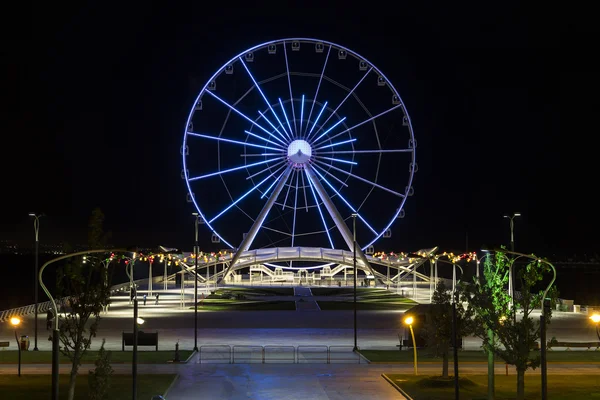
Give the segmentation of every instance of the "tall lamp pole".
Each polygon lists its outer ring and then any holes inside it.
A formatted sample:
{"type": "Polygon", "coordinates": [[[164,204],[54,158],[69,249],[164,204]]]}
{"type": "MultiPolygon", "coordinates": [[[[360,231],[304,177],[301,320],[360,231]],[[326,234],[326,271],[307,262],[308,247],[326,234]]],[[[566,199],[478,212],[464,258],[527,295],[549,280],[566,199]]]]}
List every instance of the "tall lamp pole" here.
{"type": "Polygon", "coordinates": [[[34,285],[35,289],[34,294],[35,307],[34,311],[35,315],[34,320],[34,351],[38,351],[38,286],[39,254],[39,219],[43,214],[38,215],[34,213],[29,213],[29,217],[33,217],[35,236],[35,272],[34,285]]]}
{"type": "Polygon", "coordinates": [[[353,222],[353,307],[354,345],[354,351],[358,351],[357,340],[357,274],[356,251],[356,221],[357,213],[352,214],[353,222]]]}
{"type": "MultiPolygon", "coordinates": [[[[195,237],[194,252],[195,256],[194,258],[195,262],[194,285],[194,346],[193,350],[198,352],[197,339],[197,304],[197,300],[198,292],[197,294],[198,276],[198,255],[199,251],[198,238],[198,233],[199,213],[192,213],[195,217],[195,237]]],[[[183,274],[182,277],[183,280],[183,274]]]]}
{"type": "MultiPolygon", "coordinates": [[[[504,215],[504,218],[510,219],[510,242],[511,252],[514,252],[514,219],[521,216],[520,212],[515,212],[511,215],[504,215]]],[[[509,268],[509,293],[511,300],[511,307],[514,300],[513,274],[513,267],[511,262],[509,268]]]]}
{"type": "Polygon", "coordinates": [[[11,325],[13,325],[15,338],[17,344],[18,350],[18,376],[21,377],[21,346],[18,339],[17,328],[21,321],[20,318],[16,317],[12,317],[10,320],[11,325]]]}

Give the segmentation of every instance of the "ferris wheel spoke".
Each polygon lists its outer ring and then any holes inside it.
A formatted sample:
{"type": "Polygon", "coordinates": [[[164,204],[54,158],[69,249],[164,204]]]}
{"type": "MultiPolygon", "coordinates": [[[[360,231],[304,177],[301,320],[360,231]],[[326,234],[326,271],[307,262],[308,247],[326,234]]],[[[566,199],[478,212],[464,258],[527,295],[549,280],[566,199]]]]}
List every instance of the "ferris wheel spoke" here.
{"type": "Polygon", "coordinates": [[[245,133],[249,135],[265,141],[279,147],[279,148],[284,149],[286,148],[280,144],[276,142],[274,142],[259,135],[257,135],[253,133],[246,130],[244,130],[245,133]]]}
{"type": "Polygon", "coordinates": [[[260,198],[264,198],[273,187],[281,178],[285,173],[285,171],[284,171],[277,177],[265,191],[260,198]]]}
{"type": "MultiPolygon", "coordinates": [[[[242,57],[239,57],[239,60],[244,67],[255,86],[259,92],[272,113],[280,124],[281,126],[281,122],[278,117],[271,105],[270,101],[267,99],[264,93],[255,79],[251,73],[245,62],[243,61],[242,57]]],[[[277,132],[281,135],[281,131],[280,133],[277,128],[276,128],[261,113],[261,114],[277,132]]]]}
{"type": "Polygon", "coordinates": [[[329,138],[327,139],[332,140],[347,132],[348,132],[358,127],[390,112],[400,107],[402,107],[402,104],[399,104],[395,106],[374,116],[367,119],[355,125],[340,132],[329,138]]]}
{"type": "MultiPolygon", "coordinates": [[[[294,138],[293,131],[292,129],[283,104],[281,98],[278,99],[284,115],[285,119],[290,130],[292,137],[291,135],[292,140],[294,138]]],[[[293,108],[293,103],[292,106],[293,108]]]]}
{"type": "Polygon", "coordinates": [[[268,176],[237,199],[231,204],[214,217],[209,221],[209,224],[211,224],[220,217],[233,207],[235,206],[242,200],[263,184],[269,179],[286,166],[284,165],[279,168],[268,176]]]}
{"type": "Polygon", "coordinates": [[[380,234],[372,228],[370,224],[366,221],[354,207],[342,196],[324,176],[315,169],[314,170],[315,172],[333,191],[348,207],[353,213],[356,213],[360,220],[376,235],[380,234]]]}
{"type": "Polygon", "coordinates": [[[270,132],[259,124],[258,124],[250,118],[225,101],[209,90],[207,90],[203,93],[207,93],[216,99],[224,105],[254,125],[268,134],[270,134],[270,132]]]}
{"type": "Polygon", "coordinates": [[[302,188],[304,193],[305,207],[307,213],[308,211],[308,206],[306,192],[306,185],[304,179],[304,175],[301,173],[299,173],[301,177],[302,183],[302,188]]]}
{"type": "MultiPolygon", "coordinates": [[[[312,115],[312,112],[317,99],[324,72],[327,65],[328,60],[331,49],[332,46],[330,44],[327,54],[319,80],[315,94],[311,107],[307,121],[307,125],[306,128],[308,131],[308,122],[309,122],[312,115]]],[[[314,128],[314,123],[313,125],[313,130],[314,128]]],[[[311,131],[309,132],[312,132],[312,128],[311,131]]],[[[318,121],[318,116],[317,119],[318,121]]]]}
{"type": "Polygon", "coordinates": [[[373,67],[370,67],[367,71],[355,86],[346,96],[324,122],[320,129],[317,130],[317,132],[332,118],[345,102],[354,92],[369,74],[372,71],[373,67]]]}
{"type": "MultiPolygon", "coordinates": [[[[188,136],[189,135],[207,139],[220,141],[235,144],[246,146],[259,148],[268,150],[272,150],[284,153],[283,148],[275,148],[262,145],[245,142],[214,136],[202,134],[187,131],[188,136]]],[[[262,140],[266,140],[263,137],[262,140]]]]}
{"type": "Polygon", "coordinates": [[[291,183],[293,180],[294,174],[296,173],[295,169],[290,175],[290,179],[289,177],[290,182],[288,185],[288,187],[284,201],[282,205],[282,210],[284,210],[286,205],[290,190],[292,185],[291,183]]]}
{"type": "Polygon", "coordinates": [[[326,148],[328,148],[341,145],[344,144],[353,142],[357,140],[356,138],[352,138],[354,139],[345,140],[347,141],[338,142],[327,145],[315,148],[314,150],[317,151],[326,148]]]}
{"type": "Polygon", "coordinates": [[[380,149],[375,149],[373,150],[357,150],[351,151],[353,150],[347,151],[333,151],[319,152],[319,154],[355,154],[359,153],[363,154],[374,153],[372,154],[385,153],[408,152],[412,152],[415,150],[413,149],[392,149],[388,150],[380,149]]]}
{"type": "MultiPolygon", "coordinates": [[[[285,59],[288,81],[290,96],[290,102],[292,111],[292,115],[294,124],[294,129],[296,129],[296,120],[293,101],[293,98],[291,82],[291,76],[290,74],[288,60],[286,47],[286,43],[284,41],[283,46],[285,59]]],[[[292,136],[294,136],[293,133],[294,133],[292,130],[292,136]]],[[[287,115],[286,118],[287,120],[287,115]]],[[[288,123],[289,125],[289,120],[288,123]]],[[[291,126],[290,129],[291,131],[291,126]]]]}
{"type": "Polygon", "coordinates": [[[313,125],[310,130],[310,131],[307,136],[307,139],[310,134],[311,134],[317,123],[324,110],[325,110],[328,103],[326,100],[322,107],[320,112],[318,114],[314,122],[313,121],[313,125]]]}
{"type": "Polygon", "coordinates": [[[326,233],[330,243],[332,250],[334,247],[330,233],[326,223],[316,194],[310,177],[306,171],[304,170],[308,182],[312,193],[315,200],[318,211],[324,226],[325,233],[326,233]]]}
{"type": "Polygon", "coordinates": [[[249,180],[273,168],[278,166],[285,161],[280,161],[280,162],[272,166],[269,166],[258,172],[251,175],[246,178],[246,180],[249,180]]]}
{"type": "Polygon", "coordinates": [[[190,178],[187,180],[192,181],[203,179],[214,176],[220,175],[231,172],[247,168],[264,164],[276,161],[278,161],[282,162],[280,158],[275,158],[267,160],[266,160],[233,168],[204,175],[196,177],[190,178]]]}
{"type": "Polygon", "coordinates": [[[405,198],[406,196],[393,190],[361,177],[336,167],[332,165],[330,165],[318,160],[314,160],[318,163],[320,163],[329,167],[335,170],[343,173],[347,175],[363,182],[371,185],[380,189],[388,192],[402,198],[405,198]]]}
{"type": "Polygon", "coordinates": [[[346,117],[344,117],[341,119],[328,129],[317,138],[315,139],[314,140],[315,143],[324,136],[345,120],[346,120],[346,117]]]}
{"type": "Polygon", "coordinates": [[[291,246],[293,247],[294,243],[295,233],[296,220],[297,208],[298,190],[299,176],[297,176],[301,174],[299,171],[296,171],[296,185],[295,194],[294,205],[293,216],[292,235],[291,246]]]}
{"type": "Polygon", "coordinates": [[[324,159],[337,162],[354,165],[357,165],[357,162],[346,160],[339,159],[335,158],[320,156],[313,156],[316,158],[324,159]]]}
{"type": "MultiPolygon", "coordinates": [[[[276,114],[274,114],[277,120],[285,133],[285,135],[281,133],[269,119],[259,110],[258,112],[265,121],[283,138],[283,140],[287,140],[289,137],[289,135],[285,129],[283,125],[279,119],[276,114]]],[[[281,142],[285,144],[285,142],[283,141],[281,142]]]]}
{"type": "Polygon", "coordinates": [[[314,167],[321,170],[325,173],[330,176],[341,184],[346,187],[348,187],[348,185],[340,179],[315,163],[316,164],[313,164],[314,167]]]}
{"type": "Polygon", "coordinates": [[[245,157],[264,156],[276,156],[283,157],[285,153],[283,152],[279,152],[281,153],[246,153],[240,154],[240,157],[245,157]]]}
{"type": "Polygon", "coordinates": [[[301,138],[302,134],[302,126],[303,122],[304,108],[305,96],[303,93],[301,100],[301,106],[300,117],[300,121],[299,126],[300,124],[299,135],[301,138]]]}

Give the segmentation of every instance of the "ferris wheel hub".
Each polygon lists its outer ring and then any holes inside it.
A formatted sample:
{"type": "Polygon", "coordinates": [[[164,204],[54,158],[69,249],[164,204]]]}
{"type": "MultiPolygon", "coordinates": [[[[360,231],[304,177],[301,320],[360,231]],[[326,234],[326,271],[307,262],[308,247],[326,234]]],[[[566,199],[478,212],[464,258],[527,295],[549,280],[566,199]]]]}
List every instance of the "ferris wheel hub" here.
{"type": "Polygon", "coordinates": [[[310,145],[307,141],[303,140],[294,140],[289,144],[287,152],[288,158],[292,163],[297,164],[304,164],[308,162],[311,158],[312,154],[312,149],[310,145]]]}

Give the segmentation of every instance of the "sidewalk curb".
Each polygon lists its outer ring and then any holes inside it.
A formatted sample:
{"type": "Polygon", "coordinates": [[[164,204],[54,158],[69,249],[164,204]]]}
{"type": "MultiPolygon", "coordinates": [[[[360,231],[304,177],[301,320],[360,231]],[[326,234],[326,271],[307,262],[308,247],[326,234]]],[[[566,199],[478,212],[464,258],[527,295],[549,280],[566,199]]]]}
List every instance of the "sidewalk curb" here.
{"type": "Polygon", "coordinates": [[[169,386],[165,391],[163,394],[166,400],[168,398],[167,396],[169,392],[178,380],[180,378],[179,374],[177,374],[169,386]]]}
{"type": "Polygon", "coordinates": [[[398,391],[408,400],[415,400],[412,398],[402,389],[395,383],[385,374],[380,375],[398,391]]]}
{"type": "Polygon", "coordinates": [[[183,363],[187,364],[194,355],[198,353],[198,351],[192,351],[192,353],[190,355],[183,363]]]}

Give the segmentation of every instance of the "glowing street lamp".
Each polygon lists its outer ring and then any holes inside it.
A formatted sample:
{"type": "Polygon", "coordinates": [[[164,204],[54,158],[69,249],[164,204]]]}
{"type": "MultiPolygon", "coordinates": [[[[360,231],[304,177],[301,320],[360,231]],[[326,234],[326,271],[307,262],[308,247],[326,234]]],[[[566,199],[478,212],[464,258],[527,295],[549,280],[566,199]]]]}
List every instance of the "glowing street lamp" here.
{"type": "Polygon", "coordinates": [[[596,331],[598,338],[599,342],[600,340],[600,314],[592,314],[594,315],[590,316],[590,320],[596,325],[596,331]]]}
{"type": "Polygon", "coordinates": [[[415,338],[414,333],[412,326],[414,319],[412,316],[408,316],[410,317],[405,318],[404,323],[408,325],[410,330],[413,344],[414,356],[414,367],[415,375],[418,375],[417,362],[417,350],[415,338]]]}
{"type": "Polygon", "coordinates": [[[16,339],[18,350],[18,375],[20,378],[21,374],[21,347],[18,340],[17,329],[21,322],[20,318],[16,317],[12,317],[10,320],[11,325],[14,327],[15,341],[16,339]]]}

